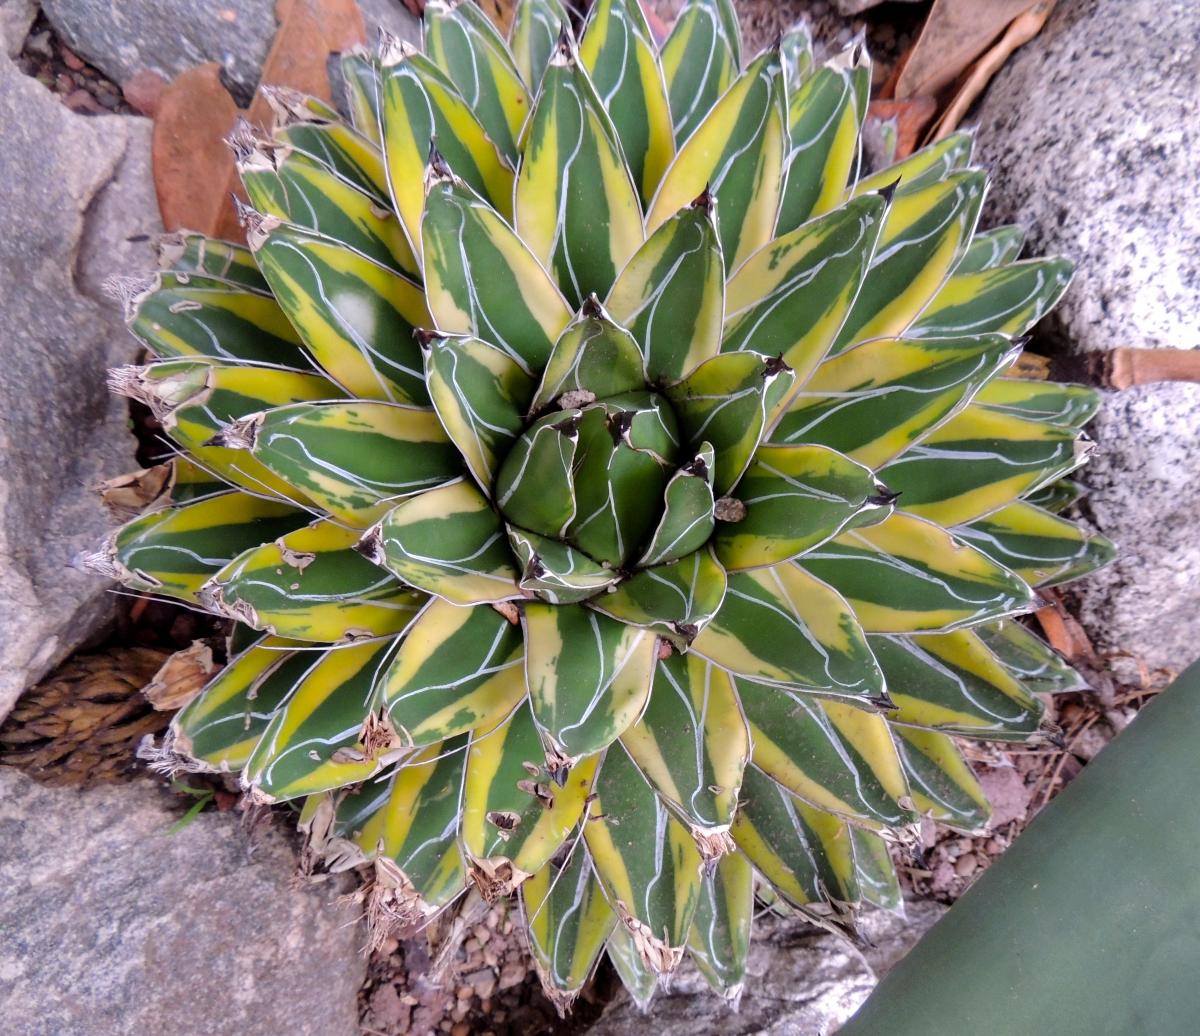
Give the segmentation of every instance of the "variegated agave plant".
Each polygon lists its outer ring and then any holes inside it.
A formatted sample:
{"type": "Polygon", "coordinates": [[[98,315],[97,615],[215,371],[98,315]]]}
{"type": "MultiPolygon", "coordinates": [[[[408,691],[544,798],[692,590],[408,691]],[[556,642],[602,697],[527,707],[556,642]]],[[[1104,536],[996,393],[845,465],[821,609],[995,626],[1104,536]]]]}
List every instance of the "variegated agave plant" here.
{"type": "Polygon", "coordinates": [[[605,949],[639,1000],[689,952],[716,990],[733,996],[742,982],[755,898],[836,921],[856,902],[900,905],[888,846],[923,815],[968,830],[984,824],[988,806],[953,738],[1026,739],[1040,730],[1039,693],[1078,687],[1074,674],[1010,616],[1030,609],[1035,591],[1096,568],[1111,546],[1056,515],[1075,492],[1059,479],[1083,460],[1078,433],[1096,406],[1088,389],[1012,377],[1022,335],[1061,295],[1071,271],[1064,259],[1015,261],[1023,237],[1015,227],[975,232],[987,176],[970,165],[972,138],[957,133],[878,174],[858,176],[869,70],[860,46],[818,68],[803,28],[745,65],[729,0],[690,2],[659,52],[636,0],[600,0],[575,43],[558,0],[522,0],[508,44],[473,4],[428,3],[424,54],[386,39],[378,57],[351,53],[341,63],[353,125],[317,100],[277,90],[271,139],[240,129],[233,142],[246,191],[249,250],[187,234],[175,240],[152,284],[128,288],[131,329],[158,359],[113,373],[114,387],[150,405],[176,448],[166,500],[115,533],[99,563],[132,588],[196,603],[243,623],[231,662],[174,721],[172,751],[193,765],[238,773],[256,801],[303,800],[303,821],[335,867],[376,860],[376,906],[407,922],[428,918],[473,884],[485,898],[519,891],[532,952],[548,990],[567,1004],[605,949]]]}

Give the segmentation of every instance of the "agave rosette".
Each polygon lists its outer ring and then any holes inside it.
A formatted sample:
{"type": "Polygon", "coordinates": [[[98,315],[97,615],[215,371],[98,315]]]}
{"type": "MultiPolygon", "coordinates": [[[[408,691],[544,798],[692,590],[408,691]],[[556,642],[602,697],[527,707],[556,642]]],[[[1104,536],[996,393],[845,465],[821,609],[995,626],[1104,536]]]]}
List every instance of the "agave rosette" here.
{"type": "Polygon", "coordinates": [[[1031,609],[1036,588],[1077,577],[1106,560],[1112,546],[1060,517],[1096,401],[1089,389],[1013,377],[1021,337],[1059,297],[1071,274],[1065,259],[1019,260],[1020,230],[976,231],[987,176],[970,165],[972,137],[956,133],[884,171],[860,177],[860,140],[870,75],[861,46],[819,65],[803,28],[746,64],[728,0],[690,2],[660,51],[635,1],[599,0],[575,43],[558,0],[521,0],[509,42],[474,5],[426,6],[424,54],[394,41],[342,59],[351,123],[317,100],[275,90],[272,137],[235,133],[250,248],[180,234],[151,283],[128,288],[130,327],[158,359],[113,373],[114,387],[150,405],[176,449],[169,498],[115,533],[100,562],[133,588],[201,605],[242,623],[231,662],[173,722],[173,751],[197,765],[237,773],[258,801],[304,800],[304,823],[335,864],[374,860],[392,911],[408,921],[434,914],[472,884],[489,898],[519,890],[538,972],[560,1002],[570,1001],[605,948],[639,999],[689,951],[716,990],[733,996],[742,982],[755,895],[820,917],[861,901],[900,906],[888,844],[922,815],[971,831],[985,823],[988,806],[954,738],[1025,739],[1040,729],[1039,693],[1078,686],[1073,672],[1011,616],[1031,609]]]}

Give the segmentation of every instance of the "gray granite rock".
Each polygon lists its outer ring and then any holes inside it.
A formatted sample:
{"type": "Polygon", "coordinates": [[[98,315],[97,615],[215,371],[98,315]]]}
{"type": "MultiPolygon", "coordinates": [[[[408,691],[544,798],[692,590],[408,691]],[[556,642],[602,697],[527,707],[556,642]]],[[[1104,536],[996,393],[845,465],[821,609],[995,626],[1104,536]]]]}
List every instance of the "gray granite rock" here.
{"type": "MultiPolygon", "coordinates": [[[[1042,33],[1013,56],[989,89],[979,110],[979,155],[995,174],[985,217],[993,222],[1019,221],[1030,229],[1030,254],[1065,253],[1077,262],[1075,282],[1044,327],[1054,348],[1067,353],[1099,353],[1121,346],[1200,348],[1200,124],[1194,116],[1200,81],[1200,5],[1191,0],[1059,0],[1042,33]]],[[[1100,450],[1079,477],[1092,491],[1083,509],[1124,551],[1116,565],[1076,585],[1088,631],[1099,647],[1129,652],[1147,663],[1181,668],[1197,656],[1195,617],[1200,611],[1200,548],[1195,541],[1196,515],[1200,513],[1200,388],[1162,384],[1108,396],[1092,431],[1100,450]]]]}
{"type": "Polygon", "coordinates": [[[868,944],[860,954],[838,938],[796,921],[767,917],[757,924],[749,953],[747,981],[736,1013],[714,996],[695,967],[685,960],[669,989],[658,993],[645,1014],[623,992],[589,1032],[589,1036],[696,1036],[700,1033],[775,1034],[794,1036],[824,1036],[844,1024],[872,990],[879,977],[893,966],[947,909],[934,901],[908,903],[906,920],[877,910],[864,914],[860,926],[868,944]]]}
{"type": "Polygon", "coordinates": [[[193,65],[215,61],[222,66],[229,86],[241,102],[249,102],[276,29],[274,0],[56,0],[42,0],[44,14],[69,46],[119,84],[141,69],[157,71],[169,79],[193,65]]]}
{"type": "Polygon", "coordinates": [[[1032,254],[1062,252],[1079,264],[1074,285],[1047,324],[1075,349],[1095,351],[1121,346],[1200,346],[1200,205],[1200,122],[1194,115],[1200,86],[1200,5],[1193,0],[1060,0],[1039,36],[1017,51],[989,88],[979,110],[978,156],[995,171],[986,216],[996,222],[1016,220],[1029,227],[1032,254]]]}
{"type": "MultiPolygon", "coordinates": [[[[1096,526],[1121,544],[1122,552],[1116,563],[1080,584],[1081,618],[1098,647],[1108,652],[1126,652],[1150,666],[1180,669],[1200,657],[1200,537],[1196,536],[1200,517],[1200,384],[1168,383],[1147,385],[1119,393],[1107,393],[1100,414],[1090,430],[1101,446],[1082,475],[1090,490],[1084,508],[1096,526]]],[[[1126,675],[1136,681],[1136,669],[1126,675]]]]}
{"type": "Polygon", "coordinates": [[[37,4],[32,0],[0,0],[0,43],[8,57],[15,57],[21,50],[37,12],[37,4]]]}
{"type": "Polygon", "coordinates": [[[379,31],[383,30],[402,40],[419,47],[422,40],[421,20],[409,12],[399,0],[359,0],[359,6],[363,15],[369,47],[374,47],[379,31]]]}
{"type": "Polygon", "coordinates": [[[338,888],[296,885],[294,853],[279,828],[260,829],[249,840],[229,814],[205,813],[176,833],[170,832],[180,813],[178,801],[148,782],[79,790],[43,788],[11,769],[0,768],[0,989],[0,1011],[6,1036],[135,1036],[158,1032],[179,1036],[358,1036],[356,994],[366,971],[353,914],[336,905],[338,888]]]}
{"type": "Polygon", "coordinates": [[[105,368],[131,360],[136,346],[125,329],[117,304],[102,294],[101,283],[111,274],[132,274],[154,263],[148,235],[160,229],[149,169],[149,122],[115,115],[91,119],[71,113],[37,82],[21,75],[7,58],[0,58],[0,134],[5,142],[0,175],[0,602],[0,719],[20,693],[89,635],[112,609],[104,582],[68,566],[79,552],[94,549],[108,527],[90,486],[135,466],[126,410],[105,389],[105,368]]]}

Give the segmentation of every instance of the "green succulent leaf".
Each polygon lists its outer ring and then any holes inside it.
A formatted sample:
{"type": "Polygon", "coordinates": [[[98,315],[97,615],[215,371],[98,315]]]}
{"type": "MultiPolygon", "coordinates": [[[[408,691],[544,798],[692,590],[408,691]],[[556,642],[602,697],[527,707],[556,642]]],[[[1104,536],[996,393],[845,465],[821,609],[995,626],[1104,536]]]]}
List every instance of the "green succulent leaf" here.
{"type": "Polygon", "coordinates": [[[748,470],[739,483],[735,495],[746,507],[745,517],[734,523],[720,523],[714,542],[718,558],[727,570],[734,571],[775,565],[798,556],[838,534],[861,511],[888,507],[890,498],[868,468],[825,446],[760,446],[748,470]]]}
{"type": "Polygon", "coordinates": [[[297,640],[326,643],[401,634],[427,600],[353,550],[362,534],[329,520],[321,520],[239,555],[207,583],[201,592],[208,607],[257,629],[297,640]]]}
{"type": "Polygon", "coordinates": [[[703,442],[693,460],[679,468],[665,487],[662,517],[639,563],[639,567],[648,568],[678,560],[698,550],[709,541],[715,526],[712,478],[715,454],[711,444],[703,442]]]}
{"type": "Polygon", "coordinates": [[[645,778],[691,830],[706,858],[716,856],[736,812],[742,773],[750,757],[750,736],[730,676],[694,653],[674,653],[657,663],[652,694],[640,718],[621,735],[622,744],[645,778]]]}
{"type": "Polygon", "coordinates": [[[507,160],[515,165],[519,155],[518,141],[532,103],[507,44],[481,9],[473,3],[448,4],[442,0],[427,0],[423,16],[425,53],[436,65],[447,72],[465,103],[478,118],[487,134],[507,160]]]}
{"type": "Polygon", "coordinates": [[[998,412],[1064,426],[1079,430],[1094,417],[1100,406],[1100,393],[1095,389],[1087,386],[1016,378],[997,378],[984,386],[974,399],[975,404],[998,412]]]}
{"type": "Polygon", "coordinates": [[[238,772],[243,768],[275,712],[320,656],[307,651],[288,650],[295,644],[283,638],[267,636],[256,638],[251,645],[236,655],[171,722],[174,748],[217,772],[238,772]]]}
{"type": "Polygon", "coordinates": [[[580,551],[559,540],[525,531],[510,525],[508,529],[509,541],[521,571],[520,587],[541,600],[557,605],[578,603],[589,599],[615,583],[619,577],[618,573],[597,563],[580,551]]]}
{"type": "Polygon", "coordinates": [[[605,754],[583,833],[598,877],[610,903],[630,935],[643,965],[662,976],[671,972],[679,965],[700,897],[702,858],[688,829],[669,812],[621,745],[615,743],[605,754]]]}
{"type": "Polygon", "coordinates": [[[869,191],[877,191],[894,185],[898,193],[911,194],[938,183],[967,166],[971,159],[974,146],[974,134],[969,131],[958,131],[918,150],[906,158],[856,182],[850,195],[858,196],[869,191]]]}
{"type": "Polygon", "coordinates": [[[491,729],[509,715],[525,695],[523,642],[519,628],[491,607],[461,607],[444,600],[432,600],[408,630],[390,666],[383,672],[375,690],[372,712],[378,713],[401,747],[428,746],[477,728],[491,729]]]}
{"type": "Polygon", "coordinates": [[[956,276],[995,269],[1016,261],[1025,243],[1025,230],[1017,225],[1006,225],[976,234],[962,259],[954,271],[956,276]]]}
{"type": "Polygon", "coordinates": [[[165,271],[177,274],[196,274],[217,279],[239,287],[265,294],[270,292],[249,249],[231,242],[213,239],[192,231],[181,231],[161,238],[158,243],[159,261],[165,271]]]}
{"type": "Polygon", "coordinates": [[[382,100],[382,72],[378,62],[361,48],[354,48],[341,54],[340,67],[346,92],[346,99],[353,127],[360,133],[378,145],[382,142],[381,120],[382,100]]]}
{"type": "Polygon", "coordinates": [[[945,634],[913,637],[871,636],[871,647],[883,670],[897,711],[889,715],[893,721],[962,736],[1004,740],[1023,739],[1038,729],[1044,711],[1040,702],[1002,665],[974,631],[963,630],[945,634]]]}
{"type": "Polygon", "coordinates": [[[921,814],[963,830],[982,831],[991,813],[986,798],[972,771],[950,736],[932,731],[898,726],[896,730],[898,747],[908,779],[915,808],[921,814]]]}
{"type": "Polygon", "coordinates": [[[544,368],[557,339],[572,317],[569,308],[553,282],[531,251],[495,210],[455,178],[432,180],[428,192],[422,224],[427,300],[440,332],[475,335],[507,352],[529,374],[544,368]]]}
{"type": "Polygon", "coordinates": [[[854,529],[807,554],[795,562],[845,595],[863,629],[876,633],[935,632],[949,631],[1029,609],[1033,594],[1026,583],[938,525],[916,516],[897,512],[878,525],[854,529]]]}
{"type": "Polygon", "coordinates": [[[414,339],[414,330],[431,322],[420,285],[339,242],[286,223],[265,219],[250,236],[254,253],[283,310],[315,363],[349,393],[360,398],[423,405],[428,403],[419,347],[414,339]]]}
{"type": "Polygon", "coordinates": [[[1003,335],[925,340],[881,338],[859,344],[826,360],[796,395],[771,436],[775,442],[817,442],[838,450],[861,463],[876,468],[905,452],[927,432],[965,406],[984,383],[1011,364],[1018,349],[1003,335]]]}
{"type": "Polygon", "coordinates": [[[605,946],[606,952],[624,987],[642,1012],[646,1010],[658,985],[658,973],[647,964],[640,953],[634,937],[624,924],[616,924],[605,946]]]}
{"type": "Polygon", "coordinates": [[[302,108],[297,108],[296,101],[285,92],[275,91],[267,95],[275,112],[274,138],[279,142],[327,167],[365,193],[372,195],[381,205],[390,206],[390,194],[385,162],[378,143],[342,122],[319,118],[302,108]]]}
{"type": "Polygon", "coordinates": [[[683,8],[661,50],[662,69],[667,86],[676,144],[681,146],[729,87],[739,71],[741,44],[738,20],[731,0],[699,0],[683,8]]]}
{"type": "Polygon", "coordinates": [[[568,23],[567,13],[559,0],[524,0],[517,4],[510,39],[510,48],[516,65],[531,94],[536,95],[544,73],[559,38],[562,26],[568,23]]]}
{"type": "Polygon", "coordinates": [[[1015,620],[1004,619],[979,626],[975,632],[1000,663],[1032,694],[1043,693],[1058,693],[1086,689],[1086,681],[1052,648],[1042,639],[1015,620]]]}
{"type": "Polygon", "coordinates": [[[650,382],[668,382],[678,379],[718,353],[724,309],[725,271],[711,195],[705,194],[663,222],[620,272],[605,304],[614,319],[629,329],[641,348],[650,382]]]}
{"type": "Polygon", "coordinates": [[[516,183],[515,226],[518,233],[551,273],[570,302],[577,307],[591,294],[606,295],[622,267],[643,242],[642,216],[638,193],[625,162],[612,120],[583,68],[579,65],[569,38],[564,37],[551,59],[531,121],[527,143],[516,183]]]}
{"type": "Polygon", "coordinates": [[[847,831],[851,844],[855,870],[855,881],[859,895],[864,901],[883,909],[903,914],[903,898],[896,872],[887,843],[881,835],[860,827],[848,825],[847,831]]]}
{"type": "Polygon", "coordinates": [[[554,346],[531,407],[536,412],[545,409],[564,396],[577,399],[587,397],[603,399],[625,393],[639,391],[645,387],[646,378],[641,351],[631,334],[614,322],[593,297],[565,330],[554,346]]]}
{"type": "Polygon", "coordinates": [[[273,716],[246,765],[243,780],[257,801],[274,802],[294,799],[365,780],[378,770],[381,763],[366,752],[360,738],[364,703],[368,701],[377,676],[389,663],[397,643],[394,639],[342,646],[324,653],[295,686],[291,694],[273,716]]]}
{"type": "Polygon", "coordinates": [[[536,422],[518,441],[504,460],[495,482],[494,495],[497,505],[509,519],[520,527],[554,538],[564,538],[578,511],[572,475],[578,461],[580,411],[573,410],[548,414],[536,422]]]}
{"type": "Polygon", "coordinates": [[[732,673],[760,681],[869,702],[883,698],[884,680],[853,611],[839,593],[790,562],[780,565],[729,574],[728,589],[719,613],[692,643],[693,650],[732,673]]]}
{"type": "Polygon", "coordinates": [[[611,117],[631,174],[643,200],[651,199],[674,153],[674,141],[668,97],[652,36],[639,0],[598,0],[589,14],[580,46],[580,57],[611,117]]]}
{"type": "Polygon", "coordinates": [[[782,34],[780,45],[780,52],[784,71],[787,93],[790,98],[813,73],[815,63],[811,31],[807,22],[803,19],[782,34]]]}
{"type": "Polygon", "coordinates": [[[643,712],[651,687],[657,643],[653,633],[624,624],[579,605],[556,605],[533,602],[525,605],[523,623],[526,645],[526,677],[532,711],[544,741],[548,769],[554,775],[611,744],[643,712]]]}
{"type": "Polygon", "coordinates": [[[737,1000],[745,980],[754,911],[754,872],[749,860],[740,853],[732,852],[721,857],[713,874],[704,876],[697,910],[688,938],[689,954],[711,988],[728,1000],[737,1000]]]}
{"type": "Polygon", "coordinates": [[[459,475],[462,461],[431,410],[366,400],[350,402],[299,403],[267,410],[238,420],[219,433],[214,444],[247,451],[280,478],[303,493],[335,517],[357,528],[365,528],[393,506],[396,500],[448,482],[459,475]]]}
{"type": "Polygon", "coordinates": [[[719,233],[727,267],[731,271],[772,238],[782,188],[785,132],[782,72],[777,52],[766,52],[750,65],[709,112],[680,149],[654,195],[647,218],[647,230],[654,231],[679,210],[706,191],[715,196],[720,214],[719,233]]]}
{"type": "Polygon", "coordinates": [[[367,555],[407,583],[459,605],[487,603],[518,597],[517,574],[505,540],[504,525],[480,491],[463,479],[405,500],[388,512],[360,547],[367,555]]]}

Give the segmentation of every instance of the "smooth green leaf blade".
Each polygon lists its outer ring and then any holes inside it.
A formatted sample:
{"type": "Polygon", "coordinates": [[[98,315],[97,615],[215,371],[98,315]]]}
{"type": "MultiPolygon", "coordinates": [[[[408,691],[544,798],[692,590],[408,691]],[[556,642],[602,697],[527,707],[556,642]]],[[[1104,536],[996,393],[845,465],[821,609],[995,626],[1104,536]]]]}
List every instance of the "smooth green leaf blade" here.
{"type": "Polygon", "coordinates": [[[398,746],[428,746],[474,729],[490,729],[502,721],[525,696],[521,630],[489,606],[461,607],[442,599],[431,602],[408,630],[389,668],[383,672],[376,689],[373,710],[381,715],[383,725],[393,733],[398,746]]]}
{"type": "Polygon", "coordinates": [[[885,681],[852,610],[840,594],[790,562],[777,566],[730,574],[725,599],[716,617],[694,641],[691,649],[736,675],[780,685],[806,688],[826,694],[869,702],[883,698],[885,681]]]}
{"type": "Polygon", "coordinates": [[[569,21],[566,11],[559,0],[522,0],[516,6],[510,41],[510,49],[517,67],[531,94],[536,96],[544,73],[557,42],[563,25],[569,21]]]}
{"type": "Polygon", "coordinates": [[[619,573],[594,561],[582,552],[561,541],[522,530],[510,525],[507,530],[510,544],[521,572],[520,587],[540,600],[556,605],[579,603],[597,595],[620,579],[619,573]]]}
{"type": "Polygon", "coordinates": [[[915,809],[922,815],[962,830],[977,832],[983,830],[990,815],[990,809],[985,795],[970,767],[949,735],[908,727],[896,727],[897,744],[909,782],[915,809]]]}
{"type": "Polygon", "coordinates": [[[606,952],[624,987],[642,1012],[647,1010],[658,984],[658,974],[643,960],[633,936],[625,925],[619,923],[613,930],[606,944],[606,952]]]}
{"type": "Polygon", "coordinates": [[[198,233],[184,230],[163,236],[157,243],[157,251],[160,264],[165,271],[180,274],[194,273],[218,279],[240,287],[266,294],[269,290],[249,249],[231,242],[210,238],[198,233]]]}
{"type": "Polygon", "coordinates": [[[714,501],[712,482],[715,453],[710,443],[701,444],[693,460],[680,467],[671,478],[664,491],[664,503],[661,520],[639,562],[640,567],[647,568],[678,560],[700,549],[710,539],[715,526],[714,501]]]}
{"type": "Polygon", "coordinates": [[[312,99],[285,89],[274,88],[265,94],[273,110],[273,135],[275,139],[329,168],[383,205],[390,206],[391,202],[384,158],[377,142],[338,119],[330,119],[314,113],[308,106],[312,99]]]}
{"type": "Polygon", "coordinates": [[[584,757],[602,750],[619,737],[644,709],[653,679],[657,643],[653,633],[624,624],[579,605],[558,605],[530,602],[523,609],[523,627],[526,644],[526,677],[534,718],[542,734],[548,768],[552,774],[562,772],[584,757]]]}
{"type": "Polygon", "coordinates": [[[405,582],[459,605],[487,603],[518,597],[517,576],[505,538],[503,523],[480,491],[464,479],[414,497],[394,507],[367,537],[361,549],[375,562],[382,565],[405,582]]]}
{"type": "Polygon", "coordinates": [[[1019,622],[1008,618],[979,626],[975,632],[997,659],[1031,694],[1044,693],[1052,694],[1085,689],[1087,684],[1083,677],[1075,670],[1047,643],[1019,622]]]}
{"type": "Polygon", "coordinates": [[[813,74],[815,60],[813,50],[813,42],[810,28],[806,20],[802,19],[783,34],[780,44],[780,50],[785,78],[785,83],[789,97],[813,74]]]}
{"type": "Polygon", "coordinates": [[[1013,262],[1017,259],[1025,243],[1025,232],[1023,227],[1014,224],[1002,226],[976,234],[962,259],[954,271],[955,275],[974,273],[997,268],[1013,262]]]}
{"type": "Polygon", "coordinates": [[[382,73],[377,60],[360,48],[353,48],[340,55],[340,66],[352,123],[355,129],[379,145],[382,137],[380,126],[382,83],[382,73]]]}
{"type": "Polygon", "coordinates": [[[989,409],[1017,416],[1080,429],[1094,417],[1100,406],[1100,394],[1098,390],[1088,386],[1047,381],[1036,381],[1020,378],[997,378],[986,385],[976,396],[974,402],[989,409]]]}
{"type": "Polygon", "coordinates": [[[727,999],[736,1001],[744,984],[754,911],[754,875],[749,860],[739,852],[732,852],[721,857],[713,874],[705,876],[694,921],[688,937],[688,949],[692,959],[712,989],[727,999]]]}
{"type": "Polygon", "coordinates": [[[519,527],[554,538],[564,538],[578,511],[572,476],[578,464],[580,412],[573,410],[548,414],[533,424],[509,452],[502,464],[493,489],[494,501],[507,518],[519,527]]]}
{"type": "Polygon", "coordinates": [[[931,521],[897,511],[881,524],[852,530],[806,554],[795,563],[836,589],[847,598],[862,628],[872,633],[946,632],[1029,609],[1033,594],[1026,583],[931,521]]]}
{"type": "Polygon", "coordinates": [[[856,883],[860,894],[864,901],[880,908],[903,914],[903,898],[896,872],[887,843],[880,834],[855,826],[848,826],[854,861],[856,883]]]}
{"type": "Polygon", "coordinates": [[[852,197],[871,191],[876,191],[895,185],[898,193],[910,194],[942,181],[970,163],[974,146],[974,134],[970,131],[959,131],[918,150],[903,160],[857,181],[853,188],[852,197]]]}
{"type": "Polygon", "coordinates": [[[733,82],[740,68],[740,31],[732,0],[699,0],[684,6],[661,50],[662,69],[667,87],[676,145],[682,145],[733,82]]]}
{"type": "Polygon", "coordinates": [[[543,410],[565,395],[570,399],[605,398],[644,389],[646,380],[642,354],[630,333],[613,321],[593,298],[565,330],[554,346],[531,407],[534,412],[543,410]]]}

